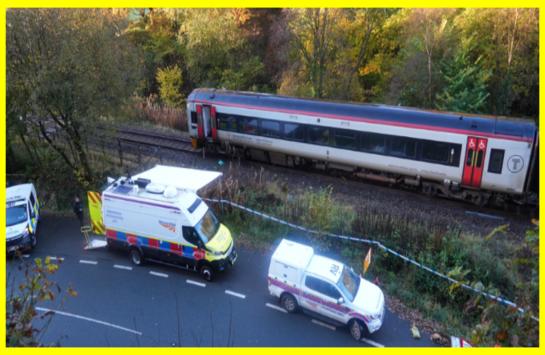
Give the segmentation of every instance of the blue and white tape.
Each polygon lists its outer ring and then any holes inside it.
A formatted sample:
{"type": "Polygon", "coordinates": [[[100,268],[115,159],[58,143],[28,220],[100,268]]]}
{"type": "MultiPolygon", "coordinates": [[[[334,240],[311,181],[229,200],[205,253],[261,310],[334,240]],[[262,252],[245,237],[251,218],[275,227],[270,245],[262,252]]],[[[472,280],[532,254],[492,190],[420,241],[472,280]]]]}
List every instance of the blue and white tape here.
{"type": "MultiPolygon", "coordinates": [[[[521,313],[525,313],[526,311],[513,302],[502,297],[494,295],[484,291],[475,288],[467,284],[462,283],[419,262],[415,260],[403,255],[375,240],[359,238],[326,232],[321,232],[303,227],[252,209],[238,204],[228,200],[218,199],[213,199],[205,198],[204,200],[208,202],[223,204],[227,204],[231,206],[268,220],[294,228],[308,233],[324,235],[335,238],[373,245],[420,268],[459,286],[465,289],[475,292],[500,303],[517,309],[521,313]]],[[[539,322],[539,317],[531,316],[532,319],[539,322]]]]}

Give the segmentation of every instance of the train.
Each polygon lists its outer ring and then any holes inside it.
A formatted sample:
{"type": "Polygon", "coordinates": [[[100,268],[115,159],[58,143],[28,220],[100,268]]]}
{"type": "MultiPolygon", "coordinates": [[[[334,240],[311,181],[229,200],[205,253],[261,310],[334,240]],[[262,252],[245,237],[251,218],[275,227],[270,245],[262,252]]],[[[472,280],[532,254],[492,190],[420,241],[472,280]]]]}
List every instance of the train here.
{"type": "Polygon", "coordinates": [[[290,97],[271,94],[200,88],[192,91],[187,100],[188,131],[194,143],[222,153],[290,167],[314,168],[345,173],[362,178],[421,191],[427,195],[467,201],[479,206],[491,203],[502,205],[508,202],[523,204],[537,203],[538,185],[538,128],[535,122],[528,120],[436,111],[379,104],[350,103],[290,97]]]}

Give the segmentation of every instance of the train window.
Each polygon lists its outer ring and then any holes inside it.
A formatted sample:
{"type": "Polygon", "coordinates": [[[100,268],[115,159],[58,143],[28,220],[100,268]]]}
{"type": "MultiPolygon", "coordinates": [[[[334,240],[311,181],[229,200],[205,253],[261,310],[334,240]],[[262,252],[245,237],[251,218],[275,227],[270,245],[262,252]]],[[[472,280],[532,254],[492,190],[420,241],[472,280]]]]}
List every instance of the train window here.
{"type": "Polygon", "coordinates": [[[491,149],[489,165],[488,170],[488,172],[494,173],[501,174],[503,165],[504,155],[505,151],[500,149],[491,149]]]}
{"type": "Polygon", "coordinates": [[[232,131],[236,132],[237,130],[237,119],[235,116],[223,114],[219,114],[218,116],[219,124],[219,129],[221,130],[232,131]]]}
{"type": "Polygon", "coordinates": [[[459,162],[459,157],[460,145],[431,141],[422,141],[422,159],[426,161],[454,166],[458,166],[459,162]]]}
{"type": "Polygon", "coordinates": [[[285,123],[284,124],[284,137],[289,140],[302,141],[304,141],[304,126],[299,124],[285,123]]]}
{"type": "Polygon", "coordinates": [[[191,123],[193,124],[197,124],[197,113],[192,111],[191,114],[191,123]]]}
{"type": "Polygon", "coordinates": [[[473,161],[474,150],[473,149],[469,149],[467,156],[466,165],[467,166],[471,166],[473,161]]]}
{"type": "Polygon", "coordinates": [[[477,157],[477,161],[475,167],[480,168],[482,165],[483,156],[483,152],[481,149],[479,152],[478,150],[477,157]]]}
{"type": "Polygon", "coordinates": [[[240,132],[245,134],[249,134],[256,135],[258,132],[258,122],[257,118],[245,117],[241,117],[240,119],[239,126],[240,132]]]}
{"type": "Polygon", "coordinates": [[[273,137],[281,137],[281,123],[277,121],[267,120],[260,120],[261,122],[260,129],[260,133],[262,136],[273,137]]]}
{"type": "Polygon", "coordinates": [[[308,142],[314,144],[324,145],[328,145],[329,143],[329,128],[325,127],[313,126],[309,126],[308,129],[308,142]]]}
{"type": "Polygon", "coordinates": [[[390,155],[407,158],[416,158],[416,144],[415,140],[408,138],[399,137],[391,136],[389,140],[390,142],[390,149],[389,151],[390,155]]]}
{"type": "Polygon", "coordinates": [[[357,150],[357,145],[356,132],[348,130],[336,129],[332,138],[334,139],[334,146],[339,148],[353,150],[357,150]]]}
{"type": "Polygon", "coordinates": [[[366,151],[373,153],[385,153],[386,147],[385,136],[383,135],[371,133],[362,133],[362,141],[361,150],[366,151]]]}

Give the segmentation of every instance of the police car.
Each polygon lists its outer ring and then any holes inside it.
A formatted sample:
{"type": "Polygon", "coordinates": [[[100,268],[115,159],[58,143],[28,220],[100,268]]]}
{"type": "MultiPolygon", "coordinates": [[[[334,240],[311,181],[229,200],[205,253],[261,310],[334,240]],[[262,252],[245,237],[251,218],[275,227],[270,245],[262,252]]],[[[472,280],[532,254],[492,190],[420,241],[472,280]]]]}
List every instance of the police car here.
{"type": "Polygon", "coordinates": [[[7,253],[11,254],[20,249],[30,249],[34,248],[37,242],[37,231],[40,214],[40,209],[34,185],[29,183],[8,187],[6,191],[6,225],[7,253]]]}
{"type": "Polygon", "coordinates": [[[382,325],[384,316],[384,296],[379,287],[361,277],[341,262],[315,254],[312,247],[283,239],[273,254],[269,267],[268,278],[268,288],[271,295],[279,298],[281,304],[286,311],[290,313],[295,312],[299,307],[348,326],[353,339],[360,340],[364,334],[376,332],[382,325]]]}

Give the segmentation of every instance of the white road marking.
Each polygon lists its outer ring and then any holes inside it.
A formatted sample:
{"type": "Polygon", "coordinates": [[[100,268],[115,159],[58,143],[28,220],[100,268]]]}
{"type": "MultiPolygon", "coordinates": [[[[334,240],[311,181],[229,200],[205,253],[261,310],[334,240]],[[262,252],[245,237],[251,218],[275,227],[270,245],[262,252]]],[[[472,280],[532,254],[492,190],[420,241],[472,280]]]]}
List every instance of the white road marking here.
{"type": "Polygon", "coordinates": [[[31,257],[30,256],[29,254],[23,254],[22,257],[27,258],[31,257]]]}
{"type": "Polygon", "coordinates": [[[206,287],[206,284],[199,282],[194,281],[189,279],[187,279],[186,282],[190,284],[202,287],[206,287]]]}
{"type": "Polygon", "coordinates": [[[162,273],[152,271],[148,272],[152,275],[165,278],[168,278],[168,274],[162,273]]]}
{"type": "Polygon", "coordinates": [[[265,304],[265,306],[270,308],[284,313],[286,313],[288,312],[284,309],[278,306],[268,303],[265,304]]]}
{"type": "Polygon", "coordinates": [[[52,312],[56,314],[83,320],[107,326],[128,332],[142,336],[142,332],[127,328],[114,324],[83,316],[71,313],[56,310],[40,307],[36,307],[36,310],[43,312],[52,312]]]}
{"type": "Polygon", "coordinates": [[[364,342],[375,347],[385,347],[384,345],[376,342],[372,340],[365,338],[364,338],[359,339],[363,342],[364,342]]]}
{"type": "Polygon", "coordinates": [[[63,261],[64,259],[64,257],[49,256],[50,260],[56,260],[63,261]]]}
{"type": "Polygon", "coordinates": [[[244,299],[247,297],[243,294],[228,290],[225,290],[225,293],[233,296],[236,297],[243,299],[244,299]]]}
{"type": "Polygon", "coordinates": [[[326,323],[320,321],[315,319],[312,319],[312,323],[319,325],[334,331],[336,330],[336,327],[326,323]]]}
{"type": "Polygon", "coordinates": [[[116,264],[115,263],[113,267],[118,269],[129,270],[129,271],[133,269],[132,267],[128,266],[120,265],[116,264]]]}
{"type": "Polygon", "coordinates": [[[79,260],[79,263],[84,264],[97,265],[98,262],[97,261],[85,260],[79,260]]]}

